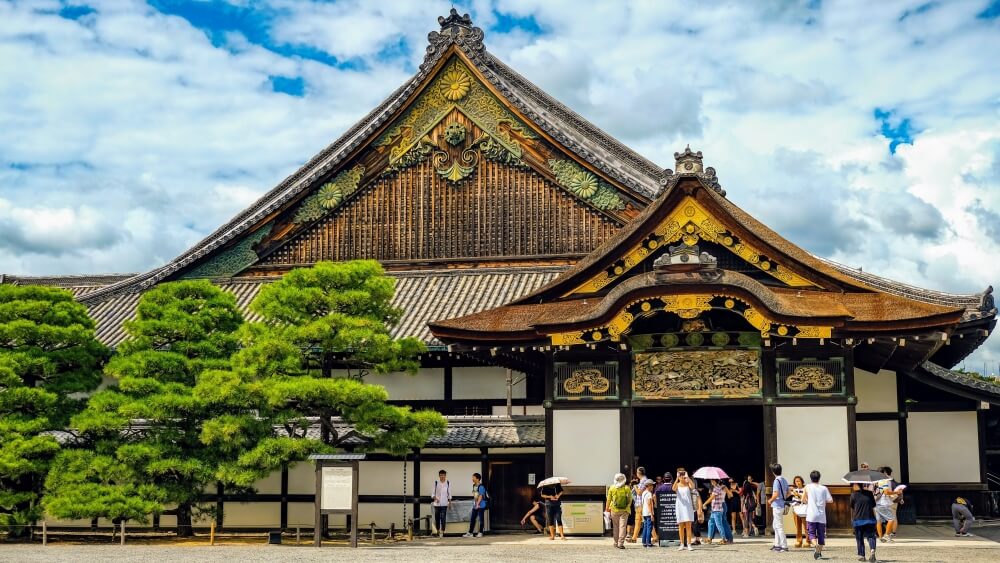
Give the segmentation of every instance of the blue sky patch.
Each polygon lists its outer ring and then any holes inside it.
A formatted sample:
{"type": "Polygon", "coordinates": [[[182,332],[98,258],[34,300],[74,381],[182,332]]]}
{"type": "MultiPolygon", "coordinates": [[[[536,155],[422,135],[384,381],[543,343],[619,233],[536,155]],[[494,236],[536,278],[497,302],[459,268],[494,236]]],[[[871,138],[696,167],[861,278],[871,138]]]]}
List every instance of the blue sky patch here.
{"type": "Polygon", "coordinates": [[[239,32],[251,43],[259,46],[284,57],[307,59],[338,68],[356,70],[365,70],[366,66],[361,60],[341,60],[316,48],[303,45],[290,45],[274,41],[270,34],[270,26],[276,15],[274,11],[253,3],[243,6],[238,6],[222,0],[210,0],[195,2],[180,0],[148,0],[149,4],[161,13],[182,18],[206,34],[214,47],[226,48],[226,34],[233,32],[239,32]]]}
{"type": "Polygon", "coordinates": [[[269,79],[273,91],[299,97],[303,97],[305,90],[305,80],[301,77],[270,76],[269,79]]]}
{"type": "Polygon", "coordinates": [[[540,35],[544,32],[541,27],[532,15],[526,16],[518,16],[503,12],[495,11],[494,14],[497,19],[496,24],[491,28],[497,32],[507,33],[516,30],[521,30],[532,35],[540,35]]]}
{"type": "Polygon", "coordinates": [[[1000,18],[1000,0],[991,0],[982,12],[981,12],[975,16],[979,19],[985,19],[987,20],[1000,18]]]}
{"type": "Polygon", "coordinates": [[[895,154],[898,145],[903,144],[908,144],[912,145],[914,136],[920,132],[913,125],[909,117],[900,117],[895,110],[891,109],[875,108],[873,112],[874,118],[881,123],[879,130],[881,135],[890,140],[890,154],[895,154]]]}
{"type": "Polygon", "coordinates": [[[77,20],[85,16],[96,12],[96,10],[89,6],[83,5],[64,5],[58,12],[58,16],[68,19],[77,20]]]}

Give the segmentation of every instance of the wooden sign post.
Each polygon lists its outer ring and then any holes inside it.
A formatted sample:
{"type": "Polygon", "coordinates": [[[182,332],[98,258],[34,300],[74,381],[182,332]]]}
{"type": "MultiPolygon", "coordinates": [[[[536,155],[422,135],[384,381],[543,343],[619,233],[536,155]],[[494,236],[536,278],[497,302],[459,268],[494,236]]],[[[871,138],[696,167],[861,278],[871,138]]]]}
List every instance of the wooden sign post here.
{"type": "Polygon", "coordinates": [[[316,477],[314,547],[321,547],[324,531],[323,516],[331,514],[343,514],[347,515],[351,547],[356,548],[358,544],[358,488],[359,462],[365,458],[365,454],[317,454],[309,457],[316,462],[316,477]]]}

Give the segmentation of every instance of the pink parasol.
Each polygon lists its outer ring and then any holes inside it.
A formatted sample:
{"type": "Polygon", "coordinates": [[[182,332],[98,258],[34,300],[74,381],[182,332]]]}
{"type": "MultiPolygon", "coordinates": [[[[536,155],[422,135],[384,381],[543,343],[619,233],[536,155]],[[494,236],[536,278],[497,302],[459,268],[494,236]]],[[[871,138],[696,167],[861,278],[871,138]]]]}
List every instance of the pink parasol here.
{"type": "Polygon", "coordinates": [[[729,477],[723,470],[717,467],[707,466],[698,469],[692,476],[699,479],[728,479],[729,477]]]}

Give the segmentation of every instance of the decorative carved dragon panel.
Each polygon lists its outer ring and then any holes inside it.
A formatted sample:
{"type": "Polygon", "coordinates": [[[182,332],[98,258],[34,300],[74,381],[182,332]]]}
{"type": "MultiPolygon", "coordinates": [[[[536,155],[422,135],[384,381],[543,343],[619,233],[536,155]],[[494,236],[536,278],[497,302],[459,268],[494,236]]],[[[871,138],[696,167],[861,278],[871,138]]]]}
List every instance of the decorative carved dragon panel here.
{"type": "Polygon", "coordinates": [[[757,396],[761,393],[760,358],[758,350],[707,350],[705,351],[655,352],[638,353],[634,354],[633,395],[635,399],[711,398],[739,398],[757,396]]]}

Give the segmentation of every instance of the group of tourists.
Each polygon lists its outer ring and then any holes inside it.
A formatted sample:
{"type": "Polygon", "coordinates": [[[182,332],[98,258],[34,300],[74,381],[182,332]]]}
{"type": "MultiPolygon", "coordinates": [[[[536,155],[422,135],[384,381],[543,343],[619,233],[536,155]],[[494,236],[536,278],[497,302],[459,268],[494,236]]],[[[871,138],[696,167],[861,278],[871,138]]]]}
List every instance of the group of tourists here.
{"type": "MultiPolygon", "coordinates": [[[[766,505],[771,511],[774,540],[771,551],[789,552],[784,517],[791,511],[795,525],[795,548],[808,547],[814,550],[814,558],[821,558],[826,542],[826,505],[834,500],[828,488],[820,483],[821,475],[817,470],[810,471],[808,484],[800,475],[787,480],[779,463],[769,466],[773,479],[770,495],[748,474],[740,484],[722,474],[709,479],[704,497],[692,475],[684,467],[650,479],[643,467],[638,467],[631,482],[623,473],[616,474],[606,494],[605,511],[611,527],[614,548],[625,549],[625,543],[641,542],[646,549],[659,544],[656,525],[657,493],[674,493],[674,514],[677,526],[679,549],[691,551],[696,545],[712,544],[718,533],[720,544],[733,544],[738,522],[744,538],[763,534],[758,522],[766,505]],[[702,537],[702,525],[707,521],[706,537],[702,537]]],[[[897,512],[905,487],[894,480],[892,468],[885,466],[873,471],[863,462],[858,470],[869,476],[870,482],[853,482],[849,504],[859,561],[876,562],[877,543],[894,543],[898,524],[897,512]]],[[[529,521],[538,533],[547,533],[550,539],[565,538],[561,508],[563,489],[559,482],[541,483],[539,497],[521,520],[522,527],[529,521]],[[544,514],[544,526],[538,519],[544,514]]],[[[463,537],[482,537],[485,530],[485,517],[489,496],[480,474],[475,472],[472,476],[472,505],[469,528],[463,537]]],[[[433,485],[432,500],[435,527],[440,538],[444,535],[448,509],[453,500],[452,489],[445,470],[441,470],[433,485]]],[[[952,504],[953,523],[956,536],[967,537],[974,520],[971,502],[959,496],[952,504]]]]}
{"type": "Polygon", "coordinates": [[[718,534],[720,543],[727,544],[734,542],[734,535],[741,527],[743,537],[761,535],[762,525],[757,524],[761,516],[761,488],[751,475],[747,475],[741,484],[729,477],[708,480],[707,487],[703,492],[685,468],[676,468],[676,479],[671,471],[651,479],[647,477],[645,468],[637,467],[635,476],[630,482],[624,474],[618,474],[608,491],[605,510],[611,523],[615,548],[624,549],[624,543],[637,543],[641,537],[644,546],[651,547],[659,541],[655,521],[656,500],[659,493],[672,492],[676,494],[675,511],[681,544],[679,549],[690,549],[703,543],[712,544],[718,534]],[[702,528],[707,521],[706,538],[702,538],[702,528]]]}
{"type": "MultiPolygon", "coordinates": [[[[450,482],[447,477],[447,472],[443,469],[439,471],[438,478],[433,484],[432,495],[432,502],[434,523],[438,536],[443,538],[445,532],[448,508],[452,505],[453,499],[450,482]]],[[[472,507],[470,517],[469,530],[462,537],[482,537],[485,530],[485,518],[489,497],[487,490],[482,481],[481,473],[472,473],[472,507]],[[477,520],[479,524],[479,532],[475,532],[477,520]]]]}

